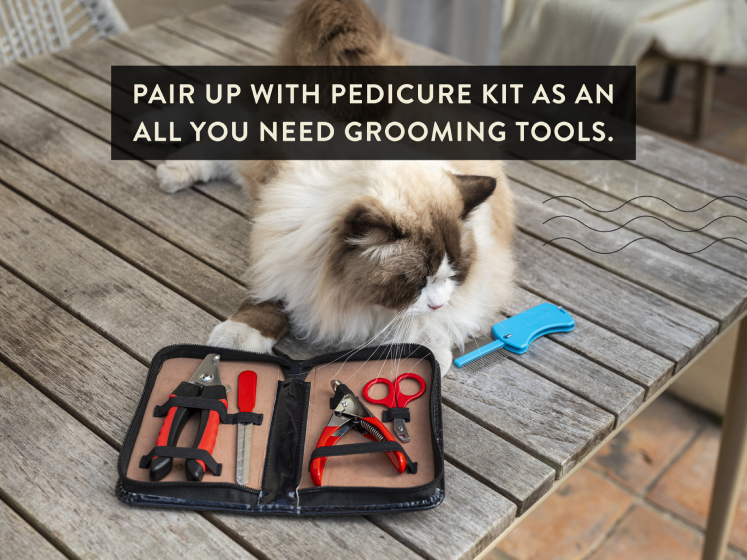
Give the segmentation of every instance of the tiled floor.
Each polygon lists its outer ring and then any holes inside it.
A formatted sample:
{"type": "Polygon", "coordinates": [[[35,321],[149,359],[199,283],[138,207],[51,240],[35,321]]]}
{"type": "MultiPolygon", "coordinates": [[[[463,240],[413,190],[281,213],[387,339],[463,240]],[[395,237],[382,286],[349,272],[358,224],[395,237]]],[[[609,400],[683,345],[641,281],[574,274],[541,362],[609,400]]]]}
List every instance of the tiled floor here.
{"type": "Polygon", "coordinates": [[[693,107],[695,70],[693,66],[679,65],[675,93],[672,100],[666,103],[657,101],[661,88],[663,67],[649,76],[642,84],[637,113],[638,124],[661,132],[668,135],[744,164],[747,154],[747,68],[731,67],[716,75],[710,121],[703,138],[698,140],[693,137],[693,107]]]}
{"type": "MultiPolygon", "coordinates": [[[[588,463],[533,512],[486,557],[492,560],[695,560],[700,558],[705,523],[718,449],[720,428],[715,418],[666,394],[650,405],[588,463]]],[[[728,560],[747,560],[747,487],[742,494],[731,537],[728,560]]]]}

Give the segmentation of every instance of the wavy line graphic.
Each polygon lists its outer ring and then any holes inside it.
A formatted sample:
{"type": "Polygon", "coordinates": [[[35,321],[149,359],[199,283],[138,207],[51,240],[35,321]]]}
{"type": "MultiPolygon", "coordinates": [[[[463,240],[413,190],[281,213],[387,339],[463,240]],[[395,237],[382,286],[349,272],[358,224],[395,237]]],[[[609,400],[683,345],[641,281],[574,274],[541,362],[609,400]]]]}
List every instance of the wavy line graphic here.
{"type": "Polygon", "coordinates": [[[657,220],[675,231],[686,233],[698,232],[706,228],[717,221],[726,218],[733,218],[741,221],[747,224],[747,220],[737,216],[730,215],[717,217],[707,224],[698,229],[681,229],[674,226],[662,219],[651,215],[643,215],[635,217],[614,229],[606,230],[597,229],[592,227],[575,217],[567,215],[562,215],[558,216],[554,216],[546,220],[543,224],[544,225],[552,220],[560,218],[568,218],[576,221],[585,227],[593,231],[601,233],[608,233],[617,231],[626,227],[627,225],[636,220],[646,218],[657,220]]]}
{"type": "Polygon", "coordinates": [[[568,195],[559,195],[550,198],[544,201],[543,204],[555,199],[566,198],[575,200],[583,204],[592,210],[599,213],[608,213],[616,211],[635,200],[645,198],[650,198],[659,200],[665,203],[672,208],[677,211],[685,213],[691,213],[699,211],[716,201],[727,198],[735,198],[747,202],[747,199],[736,195],[727,195],[718,197],[713,199],[699,208],[692,210],[684,210],[677,207],[665,200],[659,197],[650,195],[643,195],[635,197],[625,202],[616,208],[609,210],[600,210],[593,207],[581,199],[568,195]]]}
{"type": "Polygon", "coordinates": [[[714,240],[713,242],[699,250],[695,251],[683,251],[671,246],[664,242],[654,238],[648,237],[642,237],[632,240],[623,246],[613,251],[597,251],[588,247],[577,240],[569,237],[558,237],[547,241],[542,245],[545,246],[559,240],[567,240],[572,241],[592,252],[605,255],[619,252],[635,242],[645,240],[650,240],[660,244],[675,252],[682,254],[691,255],[704,251],[716,243],[731,239],[735,240],[747,245],[747,242],[735,237],[727,237],[714,240]]]}

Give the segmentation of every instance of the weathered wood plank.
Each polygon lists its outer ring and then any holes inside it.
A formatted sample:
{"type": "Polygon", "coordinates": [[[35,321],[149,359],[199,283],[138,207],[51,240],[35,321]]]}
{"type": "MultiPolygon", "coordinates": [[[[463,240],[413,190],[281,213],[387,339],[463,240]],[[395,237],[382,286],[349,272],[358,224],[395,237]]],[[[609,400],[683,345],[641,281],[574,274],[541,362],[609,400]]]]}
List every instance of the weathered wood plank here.
{"type": "MultiPolygon", "coordinates": [[[[644,389],[636,384],[563,346],[546,337],[542,337],[533,342],[525,354],[509,354],[509,358],[522,365],[526,368],[551,381],[615,416],[615,427],[626,419],[643,403],[644,389]]],[[[464,354],[492,341],[492,337],[488,336],[473,341],[466,345],[464,354]]],[[[497,323],[506,317],[497,316],[497,323]]],[[[499,358],[486,357],[487,360],[499,358]]]]}
{"type": "MultiPolygon", "coordinates": [[[[107,84],[60,59],[48,55],[27,60],[20,63],[23,67],[69,90],[76,95],[93,103],[99,111],[103,109],[108,117],[111,106],[112,95],[118,95],[125,96],[124,92],[115,89],[114,92],[107,84]]],[[[110,138],[110,125],[107,130],[106,138],[110,138]]],[[[45,94],[43,92],[39,92],[40,97],[45,94]]]]}
{"type": "Polygon", "coordinates": [[[240,278],[247,266],[246,246],[250,225],[245,218],[230,211],[193,190],[188,190],[172,195],[164,193],[159,189],[153,169],[139,161],[110,161],[110,145],[0,86],[0,140],[16,150],[144,226],[206,262],[218,268],[234,279],[240,278]],[[76,150],[70,150],[68,146],[76,146],[76,150]]]}
{"type": "MultiPolygon", "coordinates": [[[[109,48],[102,50],[101,56],[88,55],[78,63],[85,71],[53,56],[42,57],[30,60],[27,65],[30,70],[47,79],[54,84],[39,82],[22,75],[5,76],[5,69],[0,71],[0,83],[12,90],[19,93],[86,130],[109,142],[110,138],[111,118],[110,114],[99,107],[85,102],[100,98],[101,94],[90,94],[98,90],[109,91],[112,87],[100,79],[90,76],[87,72],[94,72],[99,69],[103,56],[110,57],[113,64],[119,57],[111,51],[129,52],[105,42],[100,42],[109,48]],[[72,93],[82,96],[81,100],[72,93]]],[[[252,211],[252,200],[244,189],[236,185],[218,181],[207,184],[195,185],[195,189],[246,216],[250,216],[252,211]]],[[[115,125],[129,127],[125,120],[115,119],[115,125]]],[[[115,103],[115,108],[130,107],[129,103],[115,103]]],[[[124,96],[124,92],[114,89],[111,95],[124,96]]],[[[109,97],[106,97],[106,109],[110,109],[109,97]]],[[[129,118],[127,114],[122,113],[118,116],[129,118]]],[[[107,74],[110,81],[110,70],[107,74]]]]}
{"type": "Polygon", "coordinates": [[[389,558],[418,559],[418,555],[364,518],[355,516],[337,516],[321,518],[285,518],[269,516],[259,517],[234,514],[219,514],[207,513],[206,517],[211,520],[216,520],[220,526],[228,529],[254,546],[260,547],[263,557],[272,560],[285,560],[290,558],[302,560],[316,560],[320,558],[357,558],[375,560],[389,558]]]}
{"type": "Polygon", "coordinates": [[[5,361],[23,373],[36,385],[42,387],[53,398],[75,412],[76,417],[90,426],[99,426],[110,443],[122,441],[137,405],[147,372],[147,368],[101,335],[91,329],[4,269],[0,267],[0,353],[5,361]],[[79,379],[85,382],[71,383],[71,379],[79,379]]]}
{"type": "MultiPolygon", "coordinates": [[[[506,161],[505,168],[508,176],[548,195],[548,197],[564,195],[578,198],[597,208],[604,209],[616,208],[621,204],[620,200],[600,191],[531,163],[522,161],[506,161]]],[[[654,218],[637,218],[646,214],[641,209],[631,205],[626,205],[616,211],[600,215],[605,219],[632,231],[661,240],[674,247],[690,251],[695,251],[708,246],[714,239],[699,232],[682,233],[675,230],[654,218]]],[[[743,278],[747,278],[747,260],[742,249],[723,243],[717,243],[707,250],[693,254],[692,258],[704,261],[743,278]]],[[[579,201],[563,197],[562,201],[586,211],[588,208],[579,201]]],[[[679,225],[679,229],[689,229],[679,225]]],[[[606,229],[613,229],[612,225],[606,229]]]]}
{"type": "Polygon", "coordinates": [[[598,216],[557,199],[543,204],[547,195],[515,181],[510,182],[516,205],[517,219],[520,228],[545,242],[561,237],[570,238],[553,241],[554,245],[627,279],[716,320],[725,328],[740,314],[747,304],[747,281],[689,256],[680,254],[652,241],[638,241],[617,252],[610,254],[598,254],[593,251],[614,251],[641,237],[638,233],[624,229],[608,234],[593,231],[575,220],[564,218],[551,219],[560,216],[573,216],[595,230],[607,230],[613,228],[614,224],[598,216]],[[576,240],[585,245],[588,249],[570,240],[576,240]]]}
{"type": "Polygon", "coordinates": [[[0,145],[0,179],[50,213],[82,232],[129,262],[221,319],[225,319],[235,311],[245,292],[244,287],[131,220],[20,155],[0,145]]]}
{"type": "Polygon", "coordinates": [[[156,64],[109,41],[96,41],[96,42],[80,45],[57,52],[53,56],[67,62],[72,65],[88,72],[108,83],[111,83],[111,66],[151,66],[156,64]]]}
{"type": "MultiPolygon", "coordinates": [[[[17,514],[4,503],[0,501],[0,542],[2,546],[0,550],[0,558],[7,560],[22,558],[26,560],[63,560],[67,558],[61,553],[17,514]]],[[[1,364],[0,371],[5,367],[1,364]]]]}
{"type": "MultiPolygon", "coordinates": [[[[72,53],[65,51],[64,62],[55,57],[44,57],[33,60],[45,62],[34,65],[33,70],[58,85],[75,93],[82,89],[88,89],[87,83],[92,77],[85,72],[94,74],[100,78],[96,87],[109,91],[110,87],[106,82],[111,80],[110,66],[119,63],[121,52],[131,57],[125,59],[129,64],[140,65],[136,62],[153,63],[118,46],[103,41],[99,43],[104,48],[94,53],[71,48],[72,53]],[[76,52],[84,52],[85,56],[76,59],[76,52]],[[67,66],[64,72],[58,70],[61,65],[67,66]],[[71,60],[77,62],[75,67],[67,63],[71,60]],[[82,84],[77,81],[82,78],[82,84]]],[[[195,184],[194,189],[230,208],[246,216],[252,216],[252,199],[245,190],[237,185],[219,181],[215,181],[208,184],[195,184]]],[[[86,130],[97,133],[92,127],[99,126],[100,117],[94,109],[90,114],[85,111],[62,112],[59,103],[55,102],[55,96],[41,96],[25,91],[23,93],[50,110],[57,113],[86,130]]],[[[121,107],[129,107],[129,104],[115,103],[115,109],[119,112],[121,107]]],[[[125,121],[115,120],[121,126],[130,126],[125,121]]],[[[125,95],[115,89],[113,95],[125,95]]],[[[124,118],[129,118],[128,114],[120,114],[124,118]]],[[[110,134],[102,138],[109,141],[110,134]]],[[[107,122],[111,121],[107,115],[107,122]]]]}
{"type": "Polygon", "coordinates": [[[113,490],[116,475],[117,452],[8,368],[0,367],[0,396],[5,404],[0,410],[0,438],[3,442],[5,467],[0,474],[0,488],[79,557],[152,557],[175,558],[221,556],[236,558],[254,557],[214,526],[195,513],[161,509],[132,508],[118,501],[113,490]],[[43,411],[43,414],[30,414],[29,411],[43,411]]]}
{"type": "MultiPolygon", "coordinates": [[[[184,39],[198,44],[208,49],[213,50],[233,59],[240,63],[250,65],[270,64],[270,56],[265,53],[222,35],[204,26],[198,25],[194,21],[182,18],[175,18],[158,22],[158,27],[184,39]]],[[[156,52],[148,54],[156,61],[160,58],[156,52]]]]}
{"type": "Polygon", "coordinates": [[[369,517],[374,523],[399,540],[404,540],[420,555],[433,560],[473,558],[504,531],[515,520],[516,506],[504,497],[495,493],[447,462],[445,466],[445,480],[448,488],[444,502],[435,510],[371,516],[369,517]],[[475,519],[482,519],[482,524],[475,524],[475,519]]]}
{"type": "Polygon", "coordinates": [[[154,25],[148,25],[126,33],[110,36],[107,40],[141,55],[145,52],[156,54],[164,61],[158,63],[173,66],[207,65],[226,66],[232,66],[237,64],[236,60],[205,48],[195,43],[185,40],[154,25]]]}
{"type": "Polygon", "coordinates": [[[270,55],[275,53],[279,47],[282,39],[281,31],[279,26],[230,6],[223,5],[191,14],[188,18],[193,22],[208,28],[215,32],[234,39],[255,49],[270,55]]]}
{"type": "MultiPolygon", "coordinates": [[[[636,160],[629,162],[636,166],[658,174],[713,196],[737,195],[747,200],[747,178],[743,165],[644,128],[637,127],[636,160]]],[[[732,198],[728,199],[731,204],[747,209],[747,201],[732,198]]]]}
{"type": "MultiPolygon", "coordinates": [[[[90,108],[91,114],[76,112],[69,114],[58,113],[110,142],[110,135],[111,122],[103,129],[102,112],[109,122],[113,98],[114,102],[115,114],[123,119],[121,126],[129,126],[130,119],[138,113],[139,109],[133,109],[129,99],[132,94],[118,88],[111,88],[110,84],[61,58],[50,55],[22,62],[24,67],[59,87],[59,89],[46,84],[45,89],[52,93],[67,90],[86,101],[91,102],[85,106],[90,108]],[[98,133],[97,130],[105,130],[107,133],[98,133]],[[102,120],[102,125],[96,124],[102,120]]],[[[49,97],[50,93],[39,92],[32,96],[26,93],[23,94],[33,99],[38,103],[52,110],[61,103],[49,97]]],[[[122,49],[101,41],[101,45],[126,52],[122,49]]],[[[85,105],[81,100],[80,105],[85,105]]]]}
{"type": "MultiPolygon", "coordinates": [[[[643,387],[645,391],[644,400],[657,391],[671,375],[674,369],[674,363],[580,316],[574,316],[575,326],[572,332],[549,335],[550,339],[616,372],[643,387]]],[[[505,314],[513,316],[542,303],[547,300],[518,287],[513,298],[504,308],[505,314]]]]}
{"type": "Polygon", "coordinates": [[[548,464],[556,470],[556,478],[561,477],[596,446],[613,429],[615,417],[510,360],[501,360],[493,363],[476,373],[453,367],[443,381],[443,399],[445,403],[470,419],[548,464]]]}
{"type": "Polygon", "coordinates": [[[445,454],[447,459],[482,483],[505,496],[517,506],[516,516],[521,515],[543,495],[551,489],[555,473],[554,469],[499,437],[490,431],[478,425],[447,406],[443,406],[443,414],[445,454]]]}
{"type": "MultiPolygon", "coordinates": [[[[9,89],[47,108],[66,119],[81,125],[87,131],[107,141],[111,139],[111,115],[108,109],[88,101],[65,89],[52,86],[46,78],[59,83],[54,77],[54,70],[65,63],[48,57],[33,59],[32,70],[16,65],[0,68],[0,83],[9,89]],[[44,72],[52,67],[53,72],[44,72]]],[[[106,89],[110,89],[101,81],[86,74],[72,67],[70,74],[77,74],[76,79],[70,80],[69,73],[63,81],[71,83],[76,89],[85,89],[88,81],[94,82],[106,89]]]]}
{"type": "MultiPolygon", "coordinates": [[[[654,174],[623,161],[537,161],[536,164],[598,189],[619,199],[618,205],[637,196],[657,196],[675,207],[688,211],[698,209],[713,200],[713,196],[701,192],[661,176],[654,174]]],[[[675,210],[663,201],[650,198],[644,198],[630,202],[636,207],[667,219],[678,227],[685,226],[689,229],[699,229],[718,217],[732,215],[747,221],[747,210],[726,201],[730,199],[716,201],[696,212],[683,212],[675,210]]],[[[735,237],[744,240],[745,222],[736,219],[729,218],[718,220],[701,231],[713,239],[727,237],[735,237]]],[[[723,241],[743,251],[747,250],[744,243],[731,239],[723,241]]],[[[612,208],[600,208],[607,211],[612,208]]]]}
{"type": "Polygon", "coordinates": [[[94,323],[104,333],[116,339],[132,352],[147,360],[162,347],[179,341],[205,341],[216,319],[154,280],[3,186],[0,186],[0,236],[4,240],[0,249],[0,262],[38,287],[78,315],[94,323]]]}
{"type": "Polygon", "coordinates": [[[529,290],[565,307],[569,310],[597,323],[677,363],[678,368],[692,359],[718,332],[718,323],[693,311],[552,246],[543,246],[542,242],[521,232],[517,232],[515,243],[518,265],[518,282],[529,290]]]}

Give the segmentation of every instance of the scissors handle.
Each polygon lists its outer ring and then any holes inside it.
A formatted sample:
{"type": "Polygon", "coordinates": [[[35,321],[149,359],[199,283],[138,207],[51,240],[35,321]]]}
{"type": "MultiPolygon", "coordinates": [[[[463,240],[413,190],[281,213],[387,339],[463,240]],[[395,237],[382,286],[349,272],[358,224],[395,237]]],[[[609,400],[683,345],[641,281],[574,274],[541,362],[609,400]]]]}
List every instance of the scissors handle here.
{"type": "Polygon", "coordinates": [[[425,392],[426,384],[422,377],[414,373],[404,373],[397,377],[395,383],[395,392],[396,403],[398,407],[406,407],[408,403],[420,397],[425,392]],[[419,390],[415,393],[410,395],[403,393],[400,388],[400,383],[406,379],[412,379],[418,382],[420,386],[419,390]]]}
{"type": "Polygon", "coordinates": [[[394,408],[397,406],[396,401],[394,385],[391,381],[385,378],[378,377],[371,380],[364,386],[363,393],[364,398],[370,403],[383,405],[389,408],[394,408]],[[370,391],[375,385],[381,383],[387,385],[388,392],[386,396],[381,399],[373,399],[370,395],[370,391]]]}

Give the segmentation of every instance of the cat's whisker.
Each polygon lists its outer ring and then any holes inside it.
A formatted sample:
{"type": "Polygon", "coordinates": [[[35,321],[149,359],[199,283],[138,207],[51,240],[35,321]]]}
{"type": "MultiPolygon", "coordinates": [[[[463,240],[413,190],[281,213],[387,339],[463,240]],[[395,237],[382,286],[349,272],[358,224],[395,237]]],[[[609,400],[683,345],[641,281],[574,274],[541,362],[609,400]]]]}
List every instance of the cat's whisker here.
{"type": "Polygon", "coordinates": [[[394,323],[406,310],[400,310],[390,322],[370,339],[353,349],[347,352],[334,361],[317,368],[317,371],[333,363],[339,363],[339,359],[346,358],[340,365],[340,371],[354,353],[372,343],[394,323]]]}
{"type": "MultiPolygon", "coordinates": [[[[379,334],[380,334],[393,323],[397,322],[396,325],[399,325],[398,321],[402,319],[403,314],[405,313],[406,309],[399,312],[395,317],[379,334]]],[[[354,376],[371,360],[369,356],[363,363],[360,367],[347,378],[342,382],[344,383],[354,376]]],[[[342,366],[348,360],[346,359],[342,366]]],[[[379,377],[377,374],[377,380],[379,377]]],[[[387,351],[388,356],[389,351],[387,351]]]]}

